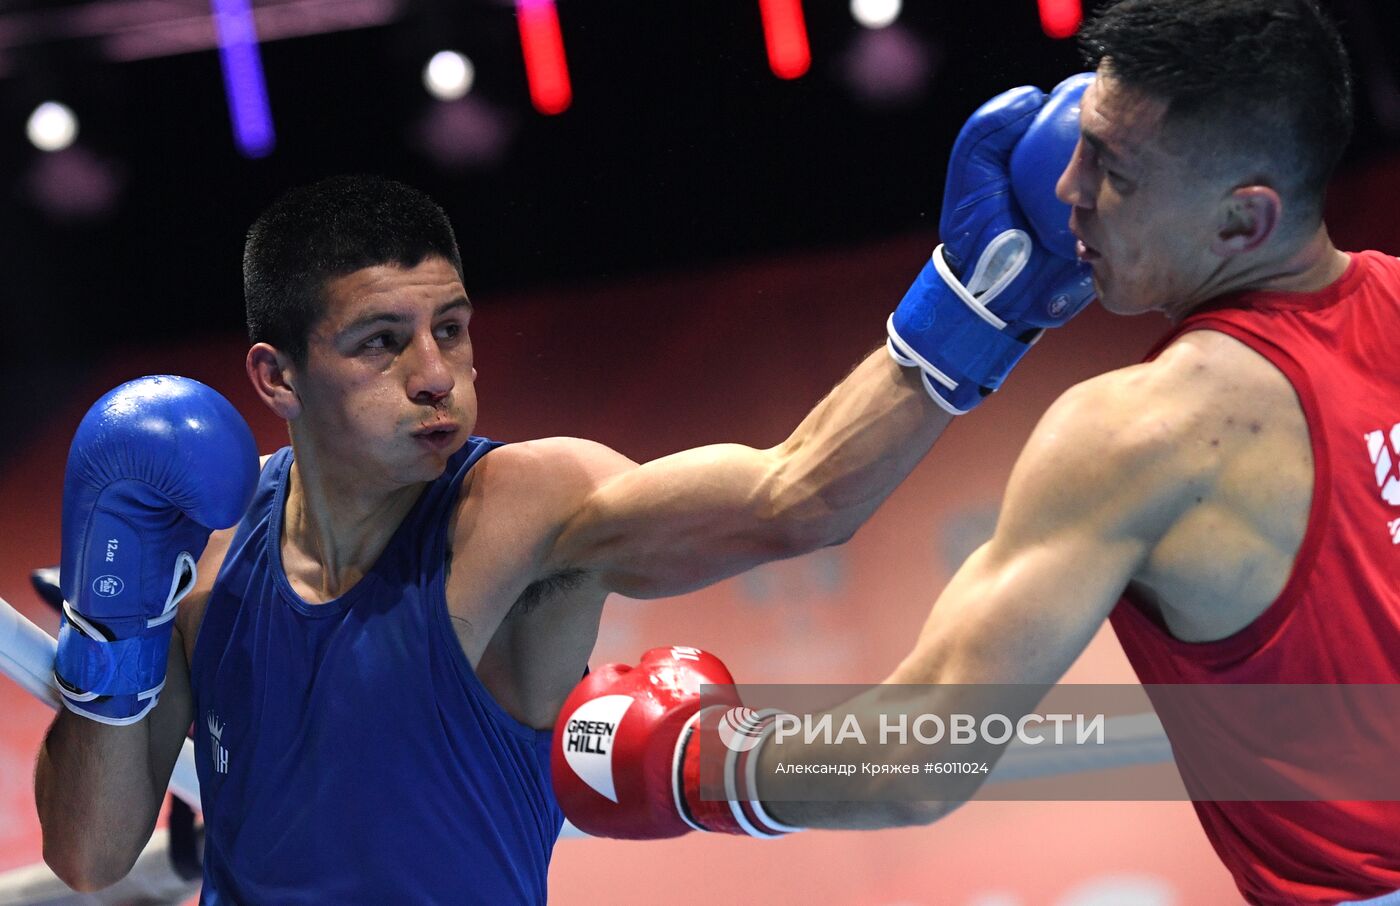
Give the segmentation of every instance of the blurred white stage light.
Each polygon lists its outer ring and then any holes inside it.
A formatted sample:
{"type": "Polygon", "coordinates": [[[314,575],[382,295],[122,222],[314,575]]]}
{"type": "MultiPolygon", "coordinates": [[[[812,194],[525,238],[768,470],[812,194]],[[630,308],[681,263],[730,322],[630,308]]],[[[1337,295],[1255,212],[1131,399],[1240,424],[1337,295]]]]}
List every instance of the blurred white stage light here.
{"type": "Polygon", "coordinates": [[[48,152],[60,151],[72,145],[78,133],[78,124],[74,112],[62,103],[47,101],[36,107],[27,121],[26,130],[29,141],[38,149],[48,152]]]}
{"type": "Polygon", "coordinates": [[[851,0],[850,6],[851,14],[856,21],[864,27],[874,29],[883,28],[892,24],[898,17],[902,9],[902,0],[851,0]]]}
{"type": "Polygon", "coordinates": [[[423,80],[425,88],[434,98],[444,101],[453,101],[463,98],[471,89],[475,75],[474,66],[468,58],[458,52],[445,50],[434,54],[423,70],[423,80]]]}

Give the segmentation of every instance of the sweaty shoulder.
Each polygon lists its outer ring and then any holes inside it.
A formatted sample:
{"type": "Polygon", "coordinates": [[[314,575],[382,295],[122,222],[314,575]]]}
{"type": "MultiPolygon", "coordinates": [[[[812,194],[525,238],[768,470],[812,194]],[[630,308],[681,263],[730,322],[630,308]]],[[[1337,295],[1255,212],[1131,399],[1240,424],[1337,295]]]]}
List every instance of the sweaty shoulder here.
{"type": "Polygon", "coordinates": [[[1159,360],[1103,374],[1071,388],[1046,411],[1027,444],[1008,485],[1008,504],[1016,504],[1002,518],[1034,537],[1070,520],[1107,538],[1132,536],[1147,541],[1159,535],[1208,484],[1219,461],[1219,450],[1209,444],[1210,405],[1187,376],[1196,363],[1159,360]]]}
{"type": "MultiPolygon", "coordinates": [[[[505,445],[484,457],[467,475],[463,491],[464,509],[491,513],[493,522],[509,522],[523,539],[534,540],[547,550],[573,516],[578,513],[596,490],[615,475],[636,467],[636,463],[601,443],[578,438],[552,437],[505,445]]],[[[471,531],[477,519],[461,518],[455,532],[471,531]]]]}
{"type": "Polygon", "coordinates": [[[1106,455],[1127,507],[1138,514],[1150,547],[1133,581],[1154,600],[1177,638],[1201,641],[1228,636],[1247,625],[1276,598],[1284,586],[1306,530],[1313,485],[1313,461],[1306,419],[1290,381],[1269,361],[1238,340],[1213,330],[1197,330],[1180,336],[1153,361],[1102,376],[1073,389],[1063,400],[1065,420],[1073,425],[1092,425],[1107,438],[1106,455]]]}
{"type": "Polygon", "coordinates": [[[482,460],[481,465],[501,474],[499,481],[508,478],[532,481],[544,481],[553,489],[563,490],[575,487],[591,488],[610,477],[636,465],[631,460],[601,443],[575,437],[550,437],[504,445],[482,460]]]}
{"type": "Polygon", "coordinates": [[[1185,402],[1198,416],[1187,440],[1210,459],[1211,471],[1210,499],[1230,508],[1241,518],[1253,521],[1279,541],[1286,541],[1301,531],[1311,497],[1313,462],[1307,422],[1300,400],[1288,378],[1266,358],[1235,338],[1209,329],[1185,333],[1148,366],[1160,373],[1165,392],[1185,402]]]}
{"type": "Polygon", "coordinates": [[[1037,433],[1071,430],[1078,441],[1092,441],[1086,434],[1098,434],[1111,463],[1141,463],[1145,457],[1172,463],[1176,477],[1213,475],[1231,455],[1245,451],[1301,424],[1301,410],[1288,379],[1263,357],[1232,337],[1208,329],[1183,334],[1151,361],[1107,373],[1073,387],[1051,408],[1037,433]]]}

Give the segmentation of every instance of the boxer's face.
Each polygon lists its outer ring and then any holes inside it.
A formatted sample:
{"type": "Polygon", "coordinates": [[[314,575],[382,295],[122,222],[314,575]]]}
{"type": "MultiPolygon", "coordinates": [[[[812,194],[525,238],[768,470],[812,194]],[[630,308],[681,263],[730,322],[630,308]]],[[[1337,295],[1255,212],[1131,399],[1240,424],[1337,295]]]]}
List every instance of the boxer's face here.
{"type": "Polygon", "coordinates": [[[316,448],[370,477],[401,484],[429,480],[442,473],[449,456],[463,445],[474,426],[476,411],[473,354],[467,328],[472,309],[453,265],[439,257],[430,257],[411,269],[393,265],[369,267],[328,281],[324,289],[325,311],[310,331],[306,365],[295,387],[302,406],[296,427],[314,434],[316,448]]]}
{"type": "Polygon", "coordinates": [[[1216,236],[1222,193],[1218,178],[1202,177],[1188,154],[1164,141],[1165,102],[1137,95],[1120,85],[1104,66],[1082,101],[1081,140],[1057,187],[1057,195],[1072,206],[1071,228],[1081,241],[1080,256],[1091,264],[1100,302],[1111,311],[1129,315],[1157,309],[1174,316],[1210,297],[1209,283],[1222,261],[1210,248],[1216,236]]]}

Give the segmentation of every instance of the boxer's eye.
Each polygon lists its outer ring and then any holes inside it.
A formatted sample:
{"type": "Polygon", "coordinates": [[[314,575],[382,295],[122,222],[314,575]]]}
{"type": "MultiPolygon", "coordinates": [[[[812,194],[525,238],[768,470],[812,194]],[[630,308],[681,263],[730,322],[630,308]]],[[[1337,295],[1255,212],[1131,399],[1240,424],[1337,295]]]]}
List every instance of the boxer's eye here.
{"type": "Polygon", "coordinates": [[[396,342],[392,334],[388,333],[383,333],[372,336],[361,344],[360,348],[365,351],[375,352],[392,350],[396,342]]]}

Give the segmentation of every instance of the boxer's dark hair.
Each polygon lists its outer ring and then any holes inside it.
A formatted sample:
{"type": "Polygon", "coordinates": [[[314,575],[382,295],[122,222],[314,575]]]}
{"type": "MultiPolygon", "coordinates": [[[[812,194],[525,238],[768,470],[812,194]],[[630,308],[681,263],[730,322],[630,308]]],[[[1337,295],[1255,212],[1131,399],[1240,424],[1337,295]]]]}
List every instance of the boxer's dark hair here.
{"type": "Polygon", "coordinates": [[[1353,124],[1352,89],[1348,55],[1335,25],[1313,0],[1119,0],[1082,28],[1079,43],[1091,67],[1107,61],[1107,68],[1123,87],[1167,104],[1167,132],[1183,147],[1201,149],[1198,157],[1224,163],[1259,165],[1268,171],[1250,175],[1298,202],[1311,222],[1320,219],[1326,186],[1351,135],[1353,124]]]}
{"type": "Polygon", "coordinates": [[[444,211],[425,194],[406,185],[380,176],[337,176],[287,192],[259,216],[248,232],[243,261],[247,329],[251,343],[265,342],[288,354],[300,366],[305,364],[310,329],[323,312],[326,281],[366,267],[389,264],[413,267],[432,255],[444,258],[462,276],[461,258],[452,227],[444,211]]]}

